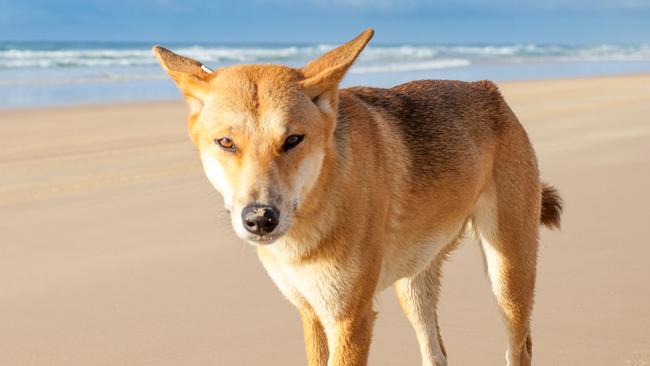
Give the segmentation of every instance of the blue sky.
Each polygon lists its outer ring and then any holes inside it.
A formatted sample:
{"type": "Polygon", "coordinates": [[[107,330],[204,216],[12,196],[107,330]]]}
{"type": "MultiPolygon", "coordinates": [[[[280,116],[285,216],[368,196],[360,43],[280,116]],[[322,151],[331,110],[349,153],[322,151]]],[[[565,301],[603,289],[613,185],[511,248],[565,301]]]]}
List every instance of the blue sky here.
{"type": "Polygon", "coordinates": [[[650,43],[650,0],[490,0],[447,0],[433,1],[411,0],[310,0],[297,1],[279,0],[228,0],[224,1],[176,0],[0,0],[0,40],[110,40],[127,41],[262,42],[337,42],[350,38],[364,28],[373,27],[377,31],[375,42],[384,43],[501,43],[524,42],[565,43],[650,43]]]}

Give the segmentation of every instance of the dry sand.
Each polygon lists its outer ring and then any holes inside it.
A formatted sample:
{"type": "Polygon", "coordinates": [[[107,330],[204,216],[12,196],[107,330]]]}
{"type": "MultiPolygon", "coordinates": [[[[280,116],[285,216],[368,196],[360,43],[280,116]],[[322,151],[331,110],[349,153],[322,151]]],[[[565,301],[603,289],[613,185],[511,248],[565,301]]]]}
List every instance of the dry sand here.
{"type": "MultiPolygon", "coordinates": [[[[61,365],[304,365],[302,335],[297,312],[282,298],[258,262],[254,250],[234,237],[219,198],[204,177],[184,127],[185,109],[181,103],[162,102],[27,110],[0,111],[0,366],[61,365]]],[[[562,232],[543,231],[536,302],[533,320],[534,357],[538,365],[646,365],[650,360],[650,240],[647,235],[650,201],[650,75],[621,77],[505,83],[500,88],[526,127],[537,150],[543,177],[559,187],[567,203],[562,232]]],[[[504,365],[505,333],[485,275],[478,245],[468,240],[447,264],[440,309],[441,327],[452,365],[504,365]]],[[[375,330],[370,365],[419,365],[418,349],[409,325],[402,316],[392,291],[387,291],[378,298],[379,317],[375,330]]]]}

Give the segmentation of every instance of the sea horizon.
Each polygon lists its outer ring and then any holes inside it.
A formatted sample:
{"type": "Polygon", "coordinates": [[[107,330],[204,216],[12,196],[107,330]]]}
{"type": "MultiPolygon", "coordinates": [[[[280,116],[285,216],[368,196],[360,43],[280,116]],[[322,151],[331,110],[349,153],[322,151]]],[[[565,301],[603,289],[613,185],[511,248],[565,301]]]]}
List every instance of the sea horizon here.
{"type": "MultiPolygon", "coordinates": [[[[577,77],[650,72],[650,44],[612,43],[570,44],[532,43],[465,43],[453,44],[391,43],[370,45],[351,69],[342,86],[361,85],[387,87],[416,79],[454,79],[466,81],[488,79],[499,81],[577,77]]],[[[179,98],[179,93],[158,65],[150,50],[155,42],[87,41],[0,41],[0,108],[19,108],[127,101],[170,100],[179,98]]],[[[158,42],[174,51],[201,61],[208,67],[215,68],[241,63],[279,63],[297,67],[333,48],[335,44],[326,43],[178,42],[158,42]]]]}

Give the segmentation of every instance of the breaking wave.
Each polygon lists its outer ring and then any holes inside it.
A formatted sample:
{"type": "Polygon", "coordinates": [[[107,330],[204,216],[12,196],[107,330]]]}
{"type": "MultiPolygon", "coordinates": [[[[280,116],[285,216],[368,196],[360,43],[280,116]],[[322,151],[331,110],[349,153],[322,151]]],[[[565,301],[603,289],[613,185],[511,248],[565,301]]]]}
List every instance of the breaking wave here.
{"type": "MultiPolygon", "coordinates": [[[[402,71],[462,67],[472,64],[485,62],[576,61],[641,61],[650,60],[650,45],[619,45],[607,44],[584,46],[518,44],[514,45],[448,45],[434,46],[412,45],[388,46],[372,46],[366,49],[353,69],[354,73],[369,73],[393,71],[402,71]]],[[[148,44],[83,44],[79,45],[26,43],[22,44],[0,43],[0,69],[112,68],[146,67],[156,65],[148,44]]],[[[171,47],[174,51],[199,60],[214,67],[238,63],[284,63],[295,66],[301,65],[320,54],[331,49],[333,45],[321,44],[312,46],[267,46],[263,47],[233,46],[181,45],[175,47],[171,47]]]]}

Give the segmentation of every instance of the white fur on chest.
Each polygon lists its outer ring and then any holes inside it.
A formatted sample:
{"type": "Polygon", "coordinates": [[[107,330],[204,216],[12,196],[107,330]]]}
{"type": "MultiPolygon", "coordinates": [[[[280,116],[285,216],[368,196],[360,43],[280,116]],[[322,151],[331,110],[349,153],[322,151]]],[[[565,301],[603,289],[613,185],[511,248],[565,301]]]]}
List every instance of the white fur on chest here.
{"type": "Polygon", "coordinates": [[[324,325],[333,325],[336,320],[344,311],[344,304],[340,301],[344,293],[349,293],[355,290],[354,285],[361,274],[356,270],[358,266],[351,264],[341,268],[332,262],[325,261],[303,264],[294,264],[284,261],[274,255],[272,260],[262,260],[267,272],[284,295],[297,307],[310,306],[318,315],[324,325]]]}

